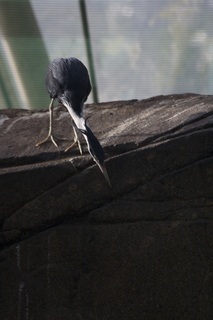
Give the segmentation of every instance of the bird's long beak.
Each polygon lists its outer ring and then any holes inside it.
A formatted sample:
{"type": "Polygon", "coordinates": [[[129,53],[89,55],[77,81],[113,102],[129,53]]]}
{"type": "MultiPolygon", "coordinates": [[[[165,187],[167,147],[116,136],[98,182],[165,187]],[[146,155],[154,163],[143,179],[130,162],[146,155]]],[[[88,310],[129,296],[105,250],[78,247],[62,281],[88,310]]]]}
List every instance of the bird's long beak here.
{"type": "Polygon", "coordinates": [[[98,165],[105,178],[106,181],[110,188],[112,188],[112,187],[108,174],[104,163],[102,164],[101,165],[98,161],[97,163],[98,165]]]}

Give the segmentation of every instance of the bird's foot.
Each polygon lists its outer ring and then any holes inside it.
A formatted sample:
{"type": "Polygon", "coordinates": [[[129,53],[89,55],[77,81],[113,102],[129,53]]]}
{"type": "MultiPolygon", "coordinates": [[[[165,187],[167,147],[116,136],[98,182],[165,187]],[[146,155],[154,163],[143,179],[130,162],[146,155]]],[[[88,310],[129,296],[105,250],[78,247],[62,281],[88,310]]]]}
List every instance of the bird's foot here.
{"type": "Polygon", "coordinates": [[[55,140],[55,139],[60,140],[68,140],[65,138],[55,137],[54,138],[52,134],[49,134],[45,139],[40,142],[37,143],[36,146],[39,146],[48,141],[52,141],[52,142],[58,149],[58,146],[55,140]]]}
{"type": "Polygon", "coordinates": [[[79,150],[79,151],[81,155],[83,154],[81,144],[79,139],[77,138],[75,138],[74,141],[70,146],[65,149],[65,153],[66,152],[72,148],[77,142],[79,150]]]}

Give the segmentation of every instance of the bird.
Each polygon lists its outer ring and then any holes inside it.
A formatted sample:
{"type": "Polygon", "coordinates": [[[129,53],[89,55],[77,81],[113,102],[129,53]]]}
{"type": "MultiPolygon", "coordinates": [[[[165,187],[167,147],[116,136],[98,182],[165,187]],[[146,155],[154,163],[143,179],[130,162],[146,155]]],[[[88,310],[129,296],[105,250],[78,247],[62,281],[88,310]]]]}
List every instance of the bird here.
{"type": "Polygon", "coordinates": [[[37,143],[36,146],[39,146],[50,139],[57,148],[58,146],[52,134],[53,124],[53,104],[55,100],[62,104],[66,108],[74,122],[73,128],[74,134],[74,143],[64,151],[67,151],[77,143],[81,154],[82,154],[82,149],[75,127],[75,125],[78,130],[82,134],[86,141],[89,153],[102,172],[109,186],[111,187],[111,183],[105,166],[105,155],[103,149],[84,118],[83,107],[84,109],[84,104],[92,89],[87,68],[81,61],[73,57],[67,58],[56,58],[50,63],[48,67],[45,81],[46,87],[51,99],[49,106],[49,131],[47,137],[42,141],[37,143]]]}

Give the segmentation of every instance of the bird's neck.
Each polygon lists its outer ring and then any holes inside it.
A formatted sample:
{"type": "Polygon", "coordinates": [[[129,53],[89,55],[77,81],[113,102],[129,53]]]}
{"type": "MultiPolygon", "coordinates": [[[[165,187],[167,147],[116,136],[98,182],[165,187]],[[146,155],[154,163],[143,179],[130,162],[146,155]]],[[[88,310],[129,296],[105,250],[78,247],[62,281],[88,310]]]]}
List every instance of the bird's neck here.
{"type": "Polygon", "coordinates": [[[83,116],[83,105],[81,110],[82,110],[80,114],[76,113],[72,106],[72,105],[65,101],[63,101],[63,104],[67,109],[75,124],[78,129],[86,130],[86,126],[84,117],[83,116]]]}

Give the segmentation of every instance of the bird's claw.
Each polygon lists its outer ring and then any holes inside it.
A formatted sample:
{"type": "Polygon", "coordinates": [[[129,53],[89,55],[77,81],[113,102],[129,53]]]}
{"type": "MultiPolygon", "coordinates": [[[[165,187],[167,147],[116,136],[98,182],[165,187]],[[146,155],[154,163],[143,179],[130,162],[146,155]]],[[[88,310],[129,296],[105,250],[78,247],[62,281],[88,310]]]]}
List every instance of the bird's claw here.
{"type": "Polygon", "coordinates": [[[42,140],[42,141],[37,143],[36,146],[39,146],[48,141],[52,141],[52,143],[56,146],[54,147],[58,148],[58,146],[55,140],[56,139],[59,140],[68,140],[65,138],[55,137],[55,139],[54,139],[53,135],[51,134],[47,136],[46,139],[42,140]]]}
{"type": "Polygon", "coordinates": [[[72,148],[77,142],[79,150],[79,151],[81,155],[83,154],[81,144],[79,139],[74,139],[74,141],[70,146],[65,149],[65,153],[66,152],[72,148]]]}

